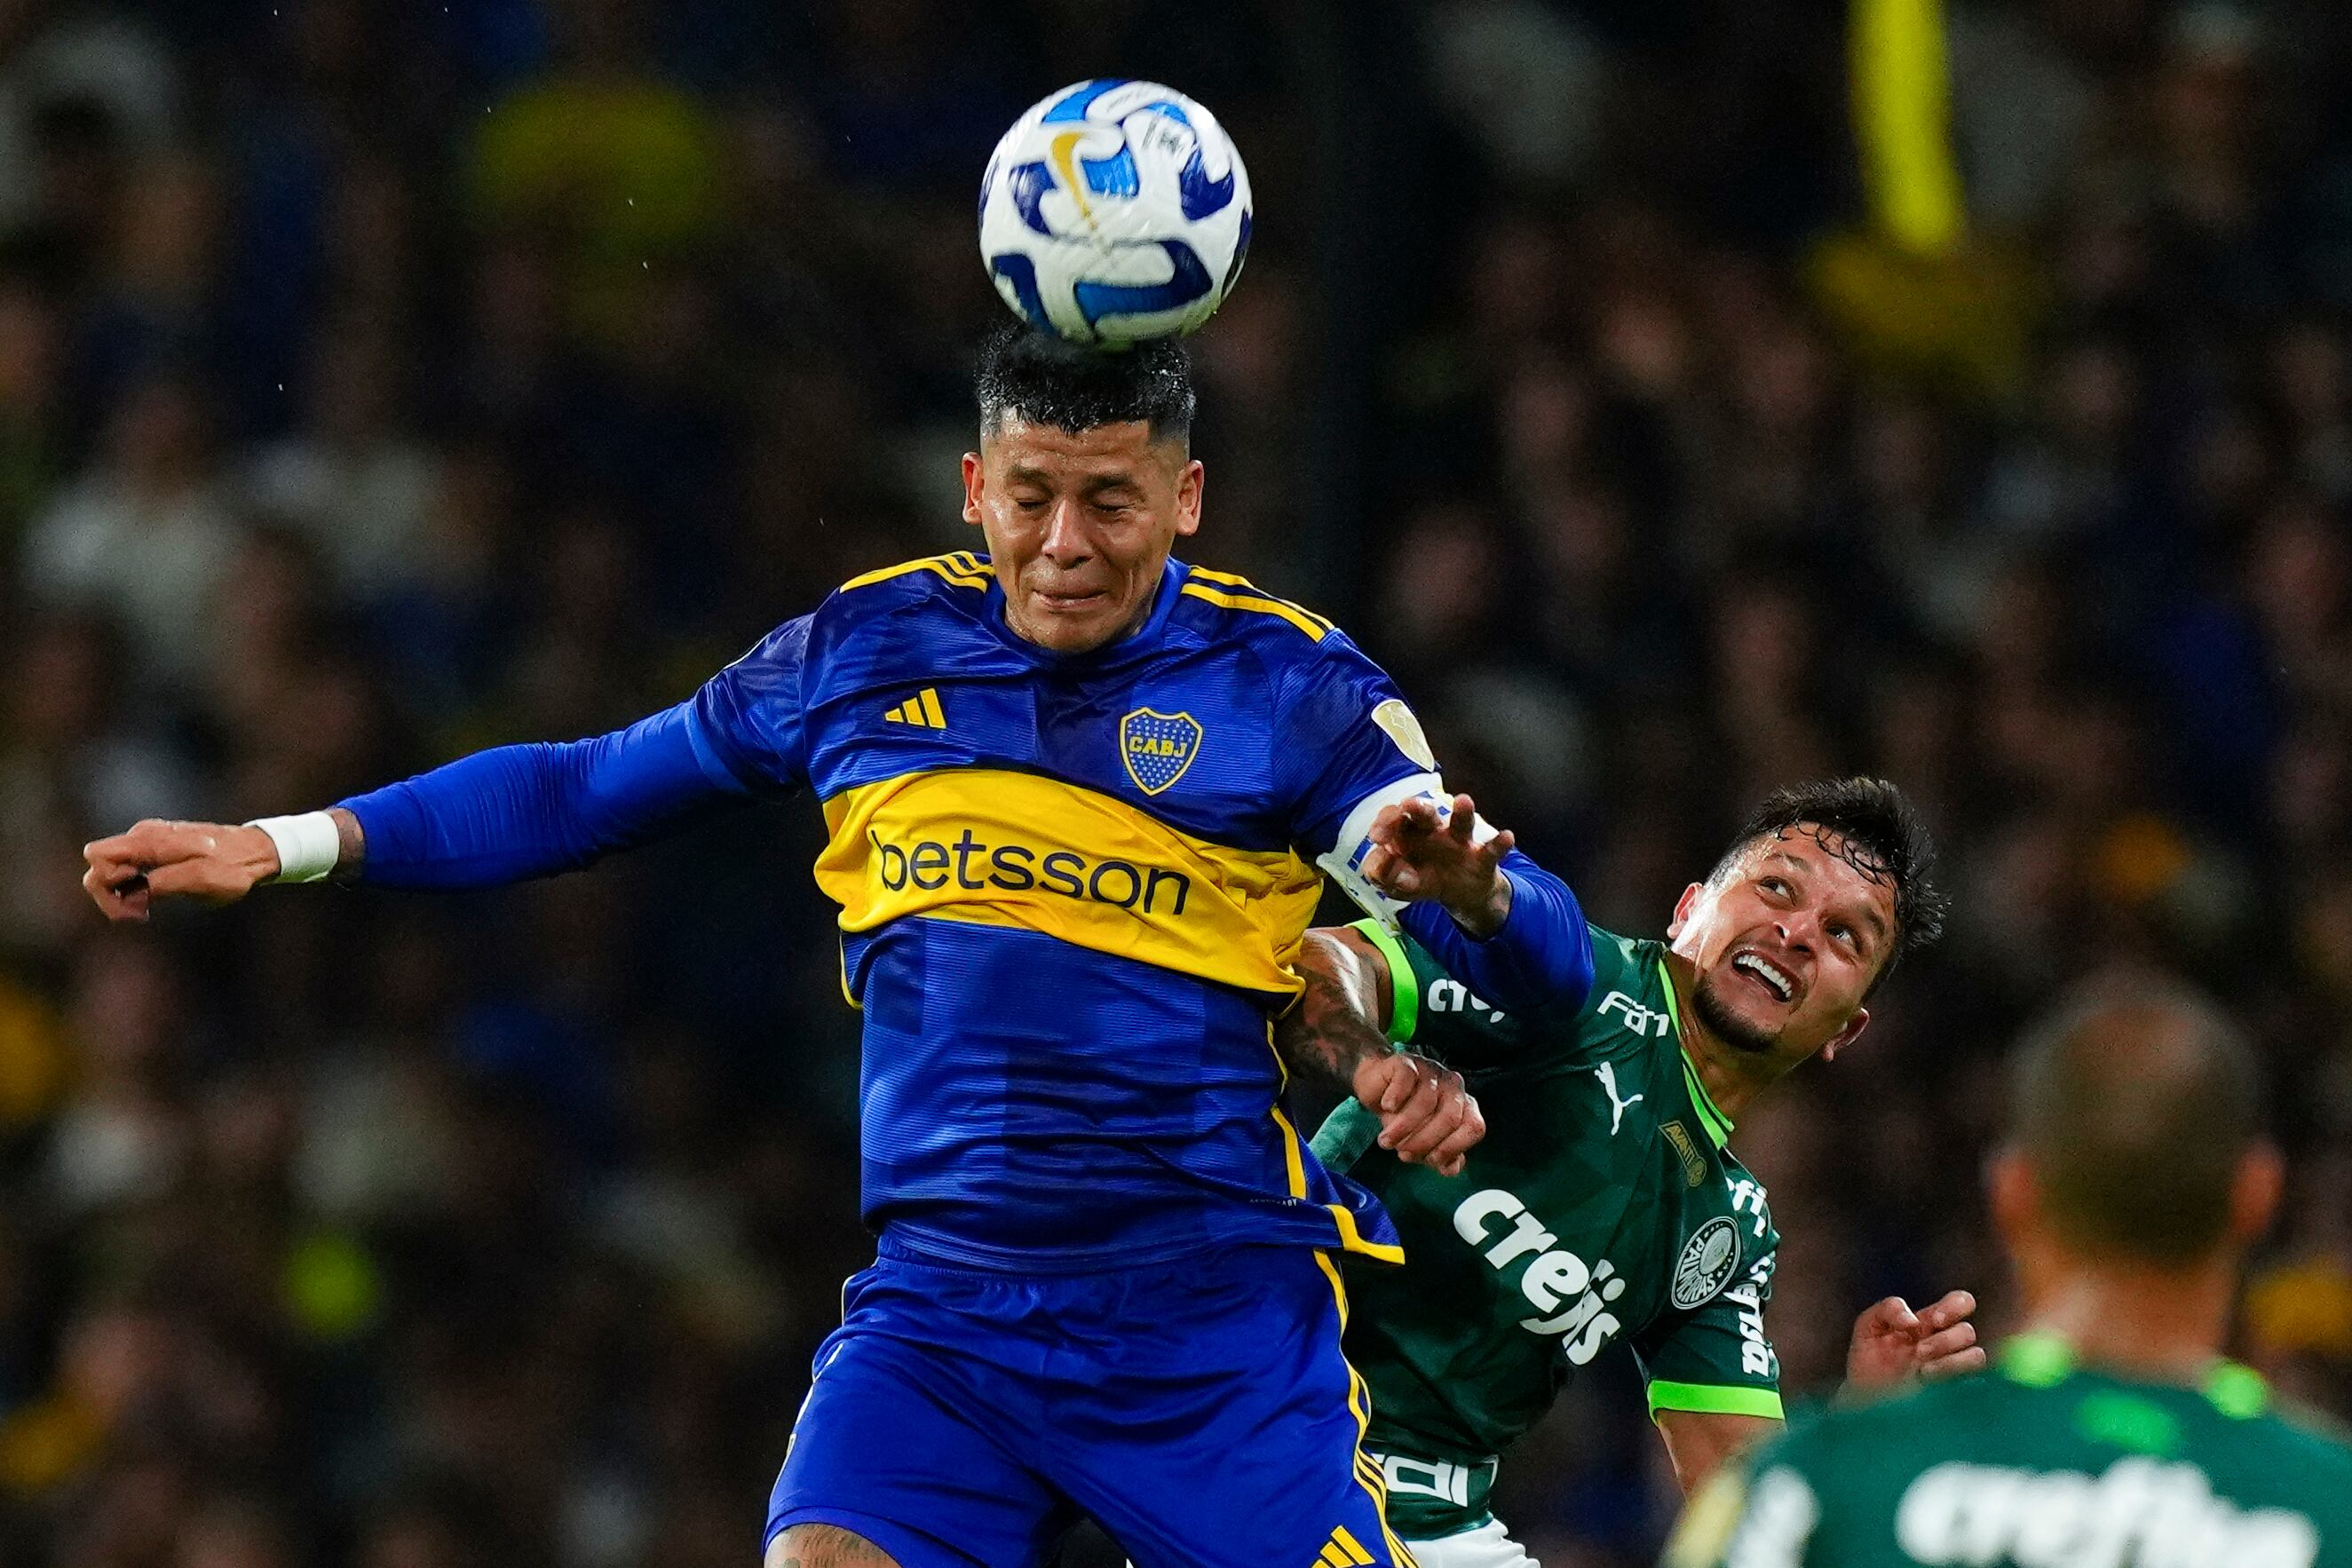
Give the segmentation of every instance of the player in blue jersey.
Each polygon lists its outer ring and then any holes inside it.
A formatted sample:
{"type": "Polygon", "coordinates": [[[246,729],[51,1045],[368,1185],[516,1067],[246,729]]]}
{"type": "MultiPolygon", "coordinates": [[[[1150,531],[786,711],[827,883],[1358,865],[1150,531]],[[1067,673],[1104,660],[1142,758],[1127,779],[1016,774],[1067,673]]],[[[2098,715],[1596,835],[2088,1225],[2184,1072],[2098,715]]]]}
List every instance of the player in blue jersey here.
{"type": "MultiPolygon", "coordinates": [[[[1448,800],[1419,726],[1386,677],[1328,622],[1237,578],[1171,561],[1171,545],[1199,526],[1203,477],[1186,443],[1194,402],[1181,346],[1158,342],[1109,356],[1016,335],[992,343],[978,375],[981,450],[965,458],[966,514],[989,544],[859,576],[671,709],[603,738],[489,750],[324,811],[240,826],[151,822],[89,847],[86,887],[110,917],[140,918],[158,897],[236,898],[259,882],[338,877],[397,887],[471,888],[580,867],[706,809],[811,788],[831,832],[815,877],[839,906],[845,990],[863,1010],[862,1206],[878,1257],[847,1286],[843,1326],[824,1344],[767,1521],[771,1566],[1030,1564],[1076,1514],[1092,1514],[1143,1566],[1409,1563],[1382,1524],[1381,1472],[1360,1454],[1366,1400],[1339,1346],[1345,1303],[1334,1252],[1400,1256],[1380,1205],[1321,1168],[1285,1114],[1271,1025],[1301,990],[1293,964],[1326,873],[1384,908],[1372,879],[1412,898],[1407,928],[1484,996],[1531,1010],[1590,984],[1590,954],[1572,896],[1450,799],[1462,829],[1376,847],[1408,799],[1448,800]]],[[[1450,1169],[1480,1130],[1456,1079],[1381,1045],[1320,1065],[1390,1116],[1383,1141],[1450,1169]]]]}

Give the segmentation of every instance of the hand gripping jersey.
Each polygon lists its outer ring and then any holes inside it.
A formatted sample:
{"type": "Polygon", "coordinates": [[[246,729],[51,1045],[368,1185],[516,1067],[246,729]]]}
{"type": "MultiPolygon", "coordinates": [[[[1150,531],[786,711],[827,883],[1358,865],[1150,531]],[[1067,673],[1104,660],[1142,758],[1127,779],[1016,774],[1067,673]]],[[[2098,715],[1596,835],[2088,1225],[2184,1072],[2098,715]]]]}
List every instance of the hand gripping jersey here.
{"type": "Polygon", "coordinates": [[[1380,805],[1437,786],[1426,745],[1388,679],[1327,622],[1233,578],[1170,562],[1146,625],[1110,647],[1065,658],[1015,637],[986,561],[961,552],[857,578],[711,680],[690,705],[688,728],[707,770],[747,792],[814,788],[831,834],[816,879],[839,906],[845,990],[863,1010],[863,1205],[868,1224],[925,1258],[962,1266],[1084,1268],[1146,1262],[1232,1243],[1296,1243],[1396,1256],[1391,1231],[1358,1188],[1327,1176],[1284,1115],[1268,1022],[1299,989],[1291,964],[1320,893],[1317,858],[1360,839],[1380,805]]]}
{"type": "Polygon", "coordinates": [[[1963,1563],[1975,1568],[2340,1568],[2352,1563],[2352,1451],[2340,1437],[2277,1413],[2262,1379],[2248,1368],[2219,1362],[2198,1388],[2130,1381],[2079,1366],[2062,1342],[2030,1334],[2003,1346],[1993,1372],[1801,1422],[1698,1493],[1667,1549],[1672,1568],[1895,1568],[1963,1563]]]}
{"type": "Polygon", "coordinates": [[[1354,1304],[1344,1344],[1373,1396],[1368,1447],[1384,1457],[1391,1522],[1407,1540],[1432,1539],[1482,1525],[1498,1453],[1539,1419],[1571,1378],[1614,1340],[1630,1341],[1648,1384],[1651,1407],[1779,1416],[1778,1363],[1761,1322],[1778,1244],[1762,1188],[1722,1146],[1730,1130],[1686,1065],[1662,944],[1591,931],[1595,979],[1580,1006],[1519,1017],[1496,1009],[1441,969],[1424,948],[1367,921],[1358,927],[1385,952],[1392,981],[1391,1032],[1464,1072],[1488,1121],[1461,1175],[1444,1178],[1372,1146],[1378,1120],[1350,1102],[1335,1110],[1313,1141],[1318,1155],[1381,1196],[1408,1252],[1404,1269],[1349,1271],[1354,1304]]]}

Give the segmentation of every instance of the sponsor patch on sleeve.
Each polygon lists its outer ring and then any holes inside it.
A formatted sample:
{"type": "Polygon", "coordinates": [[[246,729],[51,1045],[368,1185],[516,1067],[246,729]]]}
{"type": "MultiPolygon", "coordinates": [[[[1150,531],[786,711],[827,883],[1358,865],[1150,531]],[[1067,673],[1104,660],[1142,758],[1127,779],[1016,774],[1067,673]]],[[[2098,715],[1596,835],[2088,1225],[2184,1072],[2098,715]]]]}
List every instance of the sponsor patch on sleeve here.
{"type": "Polygon", "coordinates": [[[1371,717],[1375,724],[1386,733],[1408,759],[1422,768],[1433,770],[1436,766],[1435,759],[1418,718],[1402,700],[1391,698],[1374,707],[1371,717]]]}

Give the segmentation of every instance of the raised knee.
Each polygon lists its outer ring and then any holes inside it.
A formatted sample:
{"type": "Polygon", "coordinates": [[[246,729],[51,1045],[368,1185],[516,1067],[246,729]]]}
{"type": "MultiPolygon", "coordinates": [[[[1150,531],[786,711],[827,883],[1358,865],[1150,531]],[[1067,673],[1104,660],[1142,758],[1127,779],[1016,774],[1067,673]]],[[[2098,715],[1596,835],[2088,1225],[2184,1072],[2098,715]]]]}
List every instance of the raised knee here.
{"type": "Polygon", "coordinates": [[[826,1524],[802,1524],[787,1527],[768,1545],[762,1568],[899,1568],[895,1560],[866,1539],[847,1530],[826,1524]]]}

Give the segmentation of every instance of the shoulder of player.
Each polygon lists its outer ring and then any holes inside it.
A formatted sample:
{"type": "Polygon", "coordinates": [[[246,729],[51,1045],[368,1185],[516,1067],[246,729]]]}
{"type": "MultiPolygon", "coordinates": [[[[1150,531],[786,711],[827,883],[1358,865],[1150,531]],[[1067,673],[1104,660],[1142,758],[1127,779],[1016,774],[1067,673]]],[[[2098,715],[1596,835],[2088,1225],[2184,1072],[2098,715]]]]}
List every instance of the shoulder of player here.
{"type": "Polygon", "coordinates": [[[850,578],[830,595],[819,615],[860,616],[925,599],[985,595],[993,576],[993,568],[985,558],[969,551],[957,551],[877,568],[850,578]]]}
{"type": "Polygon", "coordinates": [[[1750,1258],[1776,1252],[1782,1239],[1773,1215],[1768,1187],[1732,1153],[1727,1147],[1717,1152],[1717,1158],[1726,1185],[1730,1189],[1736,1205],[1753,1204],[1750,1211],[1762,1218],[1764,1229],[1761,1244],[1751,1251],[1750,1258]]]}
{"type": "MultiPolygon", "coordinates": [[[[1587,921],[1594,969],[1592,984],[1576,1010],[1582,1016],[1596,1017],[1605,1013],[1621,1011],[1629,1014],[1628,1034],[1649,1037],[1642,1022],[1654,1015],[1661,1020],[1672,1016],[1673,1009],[1665,998],[1661,963],[1665,945],[1654,940],[1625,937],[1587,921]]],[[[1656,1034],[1662,1038],[1665,1031],[1662,1021],[1656,1034]]]]}
{"type": "Polygon", "coordinates": [[[879,636],[896,648],[911,634],[924,647],[929,638],[969,629],[982,607],[994,574],[986,560],[970,552],[954,552],[875,569],[849,579],[827,596],[809,617],[808,649],[828,671],[837,675],[844,653],[879,636]]]}
{"type": "Polygon", "coordinates": [[[2254,1418],[2258,1426],[2283,1448],[2293,1451],[2299,1461],[2335,1473],[2345,1485],[2346,1508],[2352,1509],[2352,1429],[2326,1412],[2301,1401],[2280,1395],[2265,1387],[2263,1406],[2254,1418]]]}
{"type": "Polygon", "coordinates": [[[1275,662],[1311,662],[1318,654],[1353,647],[1330,620],[1297,603],[1267,592],[1238,575],[1187,563],[1184,567],[1177,604],[1171,615],[1175,622],[1213,639],[1247,638],[1275,662]]]}
{"type": "Polygon", "coordinates": [[[1587,1005],[1597,1005],[1601,982],[1622,987],[1637,987],[1647,992],[1659,984],[1658,967],[1665,946],[1655,940],[1624,936],[1587,921],[1595,966],[1595,994],[1587,1005]]]}

